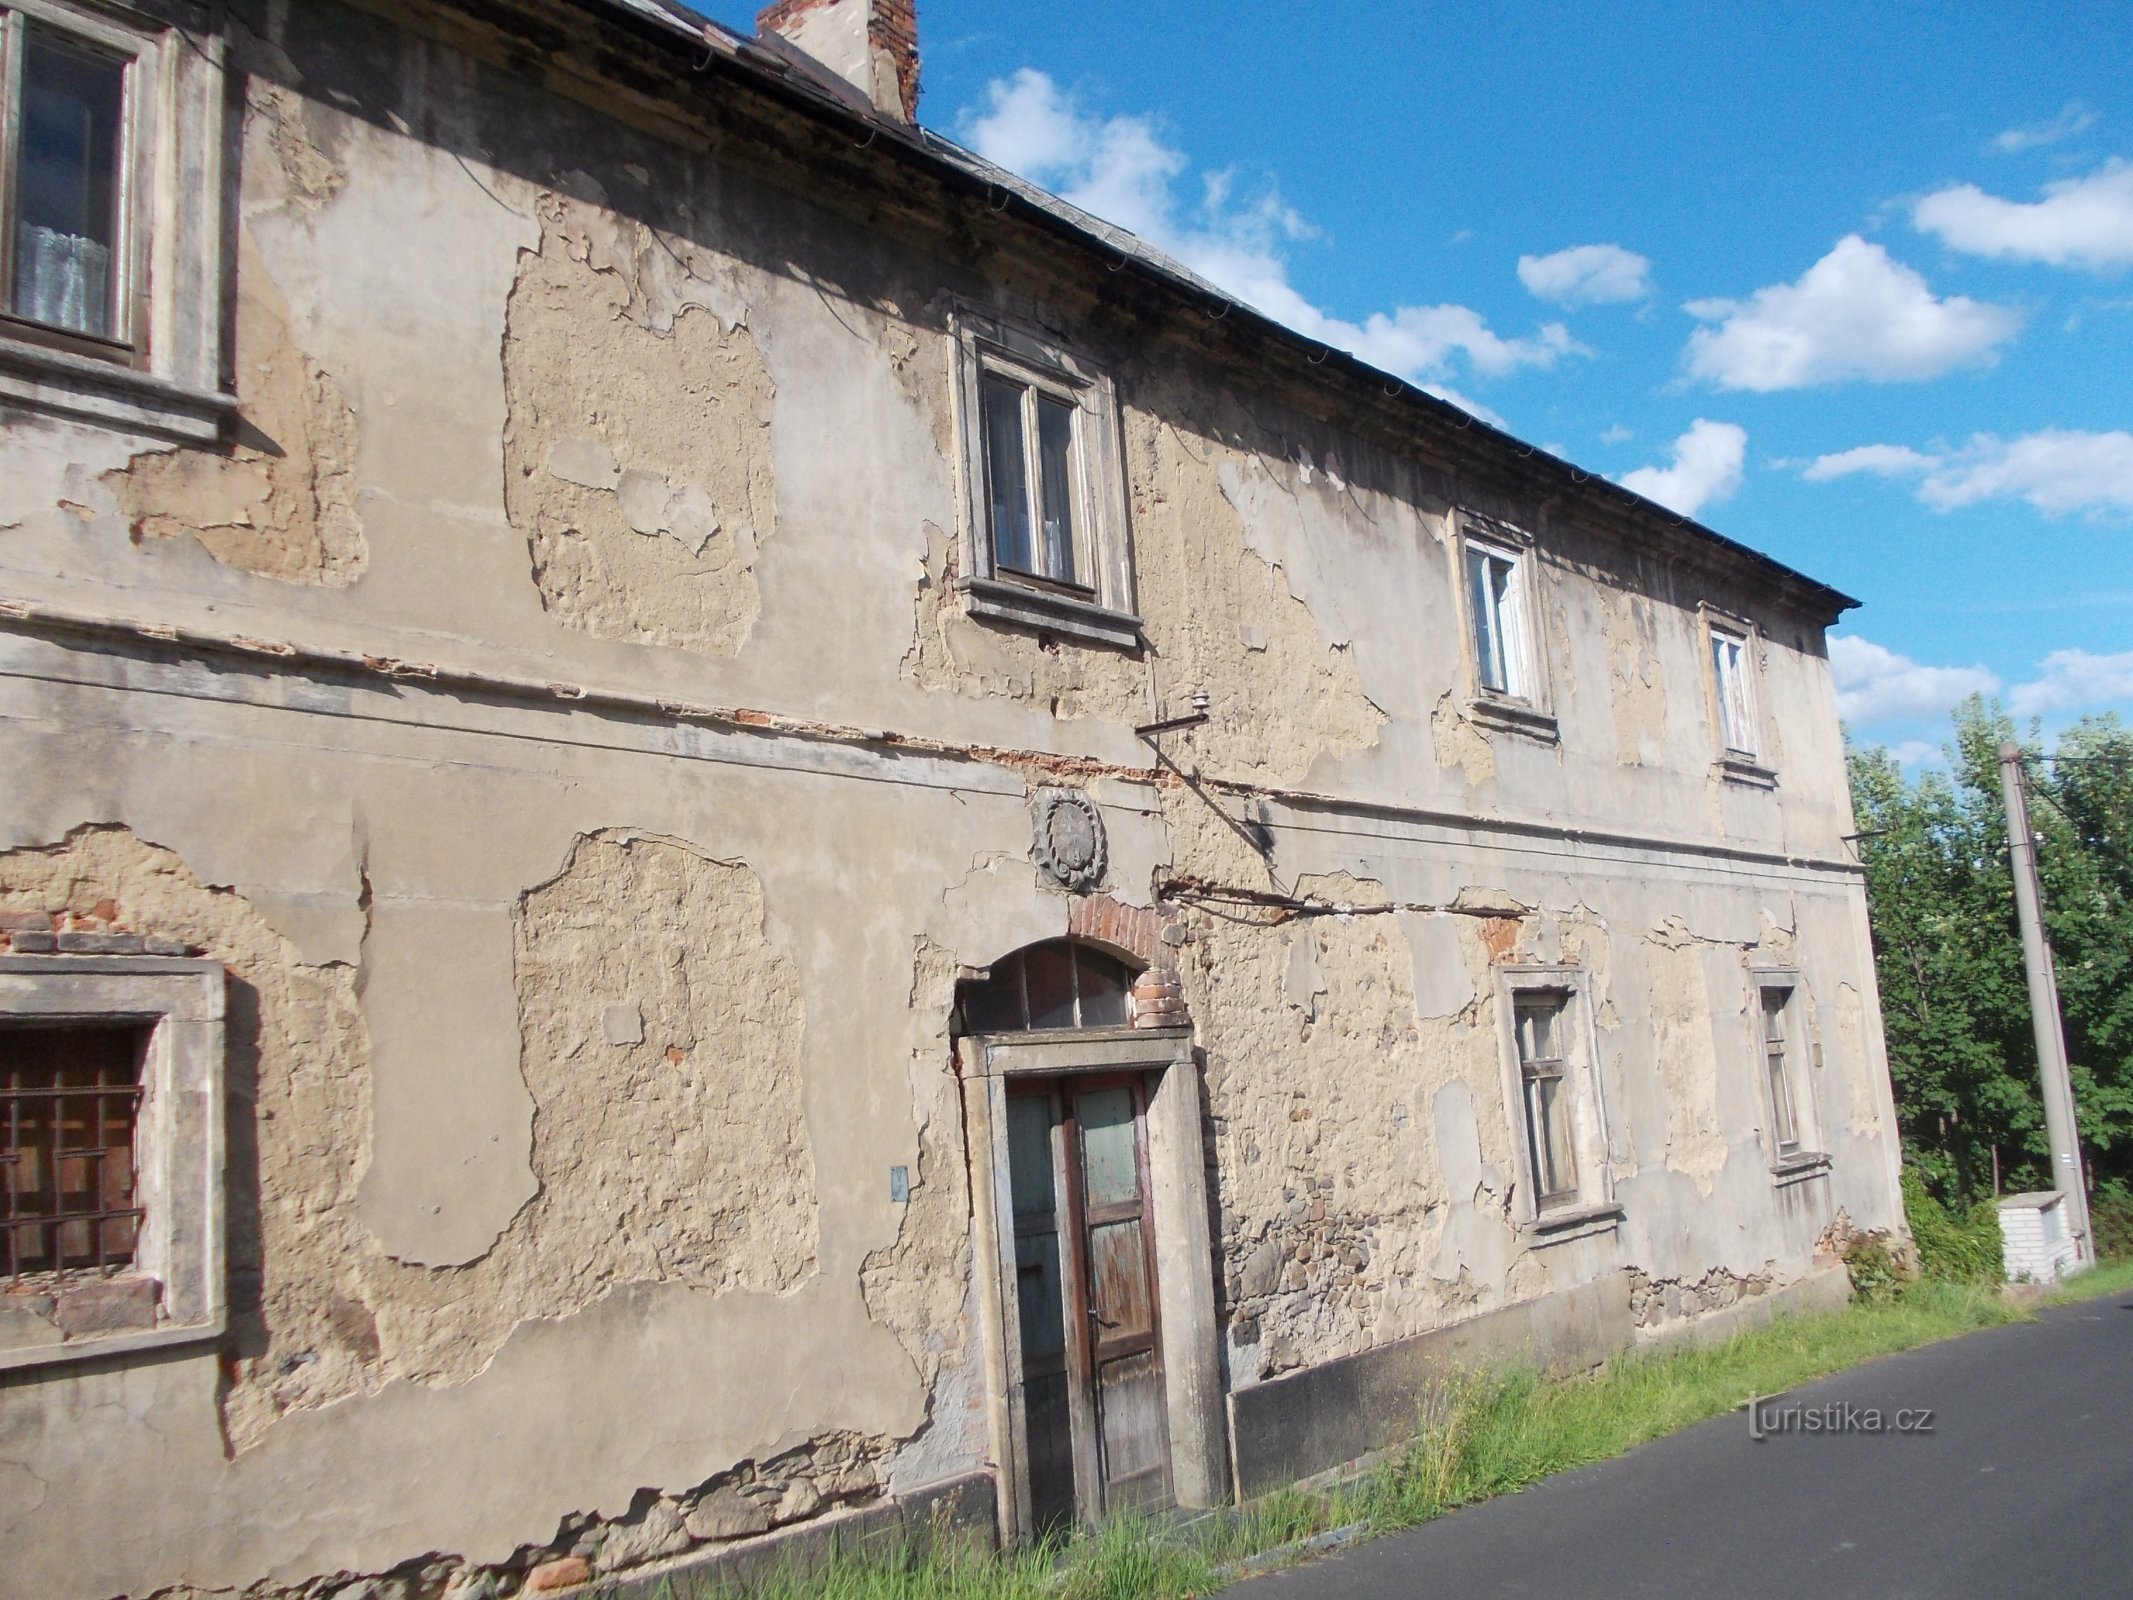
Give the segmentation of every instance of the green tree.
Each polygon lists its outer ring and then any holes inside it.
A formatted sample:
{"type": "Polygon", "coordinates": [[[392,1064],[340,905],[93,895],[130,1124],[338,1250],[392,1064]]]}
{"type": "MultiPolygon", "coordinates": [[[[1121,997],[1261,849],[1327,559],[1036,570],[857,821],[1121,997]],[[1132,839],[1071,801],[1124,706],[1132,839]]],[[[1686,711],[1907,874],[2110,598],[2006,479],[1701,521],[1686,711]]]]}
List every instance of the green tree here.
{"type": "MultiPolygon", "coordinates": [[[[1851,768],[1895,1096],[1908,1156],[1942,1198],[1957,1204],[1991,1192],[1995,1155],[2005,1189],[2048,1186],[2049,1165],[1999,785],[1997,750],[2016,730],[2001,706],[1975,697],[1957,709],[1946,771],[1927,770],[1911,781],[1878,746],[1853,750],[1851,768]]],[[[2085,719],[2063,735],[2049,758],[2033,734],[2025,744],[2049,938],[2054,948],[2084,1149],[2093,1185],[2110,1194],[2133,1184],[2133,795],[2133,734],[2108,716],[2085,719]]]]}

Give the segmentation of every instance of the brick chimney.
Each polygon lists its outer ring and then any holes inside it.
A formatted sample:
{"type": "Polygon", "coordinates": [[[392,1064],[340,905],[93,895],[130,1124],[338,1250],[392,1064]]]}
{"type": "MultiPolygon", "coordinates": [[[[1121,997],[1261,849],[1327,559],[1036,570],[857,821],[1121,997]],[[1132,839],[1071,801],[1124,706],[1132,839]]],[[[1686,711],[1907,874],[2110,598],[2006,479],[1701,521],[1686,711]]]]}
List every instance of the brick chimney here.
{"type": "Polygon", "coordinates": [[[919,91],[916,0],[777,0],[757,14],[758,33],[775,33],[852,84],[884,114],[914,123],[919,91]]]}

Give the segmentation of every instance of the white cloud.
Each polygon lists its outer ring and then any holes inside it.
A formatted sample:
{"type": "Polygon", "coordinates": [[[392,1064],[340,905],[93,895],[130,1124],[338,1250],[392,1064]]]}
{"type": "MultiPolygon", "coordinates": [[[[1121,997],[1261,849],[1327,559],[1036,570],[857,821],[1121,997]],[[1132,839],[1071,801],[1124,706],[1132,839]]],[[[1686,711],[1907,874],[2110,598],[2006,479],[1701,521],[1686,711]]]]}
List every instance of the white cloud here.
{"type": "Polygon", "coordinates": [[[2008,693],[2011,711],[2022,717],[2122,700],[2133,700],[2133,652],[2100,655],[2077,649],[2055,651],[2044,658],[2040,677],[2017,685],[2008,693]]]}
{"type": "Polygon", "coordinates": [[[1527,366],[1549,368],[1566,355],[1585,353],[1561,323],[1545,324],[1528,337],[1502,337],[1477,313],[1460,305],[1402,306],[1354,322],[1332,316],[1307,300],[1290,282],[1285,247],[1315,232],[1270,186],[1255,198],[1240,198],[1228,171],[1203,175],[1196,203],[1178,192],[1191,164],[1148,117],[1087,114],[1044,73],[1028,68],[988,85],[982,108],[962,116],[960,130],[979,154],[1138,236],[1260,312],[1495,421],[1495,415],[1436,382],[1460,368],[1483,377],[1502,376],[1527,366]]]}
{"type": "Polygon", "coordinates": [[[1814,458],[1805,466],[1802,475],[1809,481],[1819,482],[1862,473],[1891,477],[1925,472],[1935,464],[1935,458],[1904,446],[1872,444],[1814,458]]]}
{"type": "Polygon", "coordinates": [[[1914,225],[1938,236],[1952,249],[1972,254],[2098,269],[2133,264],[2133,164],[2115,159],[2090,176],[2048,184],[2040,201],[2019,203],[1988,194],[1970,183],[1927,194],[1913,209],[1914,225]]]}
{"type": "Polygon", "coordinates": [[[1704,299],[1687,303],[1688,313],[1713,325],[1692,334],[1686,355],[1690,373],[1724,388],[1768,392],[1855,379],[1883,382],[1934,379],[1963,364],[1985,361],[2018,330],[2020,317],[2009,309],[1960,297],[1936,298],[1920,274],[1892,260],[1880,246],[1850,234],[1794,283],[1762,288],[1746,300],[1704,299]]]}
{"type": "Polygon", "coordinates": [[[2001,687],[1996,676],[1983,667],[1927,667],[1862,637],[1832,635],[1827,646],[1841,716],[1854,725],[1940,715],[1972,693],[1994,693],[2001,687]]]}
{"type": "Polygon", "coordinates": [[[2042,123],[2004,130],[1991,141],[1990,148],[1999,153],[2018,153],[2060,142],[2086,130],[2097,121],[2096,113],[2077,100],[2068,102],[2054,118],[2042,123]]]}
{"type": "Polygon", "coordinates": [[[1618,423],[1610,426],[1599,436],[1601,443],[1611,445],[1625,442],[1635,436],[1632,430],[1618,423]]]}
{"type": "Polygon", "coordinates": [[[1936,510],[1952,510],[1987,501],[2021,499],[2050,516],[2081,510],[2096,515],[2133,512],[2133,433],[2118,431],[2104,433],[2050,429],[2008,440],[1987,434],[1976,435],[1963,447],[1926,453],[1903,446],[1874,444],[1816,458],[1803,469],[1803,478],[1823,482],[1856,473],[1917,478],[1916,498],[1936,510]]]}
{"type": "Polygon", "coordinates": [[[1747,436],[1745,430],[1736,424],[1698,419],[1674,442],[1671,466],[1637,468],[1618,479],[1624,487],[1685,516],[1695,516],[1703,506],[1729,498],[1740,486],[1747,436]]]}
{"type": "Polygon", "coordinates": [[[1648,259],[1615,244],[1597,244],[1572,247],[1543,256],[1521,255],[1516,270],[1521,283],[1536,297],[1564,306],[1619,303],[1643,299],[1651,293],[1648,259]]]}

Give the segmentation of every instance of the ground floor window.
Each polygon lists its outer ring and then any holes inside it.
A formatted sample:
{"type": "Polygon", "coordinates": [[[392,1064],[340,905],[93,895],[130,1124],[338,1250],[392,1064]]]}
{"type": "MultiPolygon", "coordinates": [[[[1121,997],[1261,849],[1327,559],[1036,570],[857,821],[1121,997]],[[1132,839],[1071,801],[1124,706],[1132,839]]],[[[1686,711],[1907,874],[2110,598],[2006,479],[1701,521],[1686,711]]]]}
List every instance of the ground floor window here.
{"type": "Polygon", "coordinates": [[[139,1202],[135,1137],[143,1090],[141,1072],[148,1034],[143,1028],[86,1024],[73,1026],[0,1026],[0,1271],[13,1289],[23,1281],[89,1269],[103,1275],[132,1263],[143,1213],[139,1202]]]}

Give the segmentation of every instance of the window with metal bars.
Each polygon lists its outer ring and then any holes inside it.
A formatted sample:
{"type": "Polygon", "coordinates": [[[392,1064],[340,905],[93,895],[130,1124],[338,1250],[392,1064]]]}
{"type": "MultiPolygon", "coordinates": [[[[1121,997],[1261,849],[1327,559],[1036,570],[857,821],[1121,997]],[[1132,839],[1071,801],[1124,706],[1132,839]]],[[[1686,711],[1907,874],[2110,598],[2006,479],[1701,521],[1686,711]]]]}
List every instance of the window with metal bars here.
{"type": "Polygon", "coordinates": [[[132,1264],[144,1212],[138,1200],[135,1140],[143,1092],[142,1069],[148,1030],[132,1026],[85,1025],[0,1027],[0,1274],[12,1285],[30,1277],[82,1270],[106,1273],[132,1264]]]}

